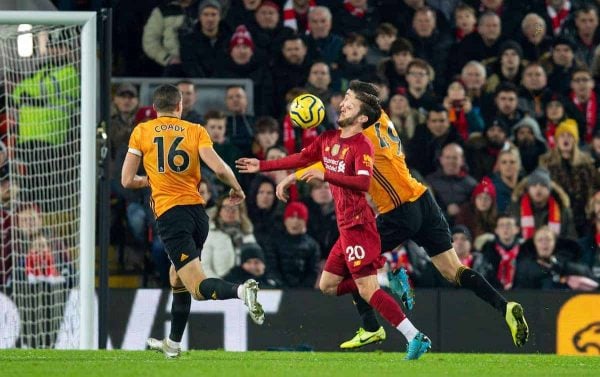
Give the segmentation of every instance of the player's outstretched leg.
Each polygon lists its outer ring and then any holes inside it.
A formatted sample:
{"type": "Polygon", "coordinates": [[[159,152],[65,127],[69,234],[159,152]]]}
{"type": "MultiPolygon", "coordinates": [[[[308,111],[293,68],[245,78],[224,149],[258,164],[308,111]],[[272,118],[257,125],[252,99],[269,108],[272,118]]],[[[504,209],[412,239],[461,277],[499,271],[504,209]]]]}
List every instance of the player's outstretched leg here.
{"type": "Polygon", "coordinates": [[[465,266],[460,266],[457,270],[455,277],[455,283],[462,287],[472,290],[478,297],[487,302],[499,311],[503,315],[510,330],[514,344],[518,347],[522,346],[528,341],[528,326],[525,319],[523,309],[521,305],[517,303],[510,303],[495,289],[488,282],[481,274],[465,266]]]}
{"type": "Polygon", "coordinates": [[[522,306],[517,303],[510,303],[495,289],[490,284],[481,274],[463,265],[458,258],[454,249],[451,249],[431,257],[433,264],[447,280],[461,287],[471,290],[480,298],[489,304],[501,313],[509,327],[514,344],[519,347],[525,344],[528,338],[528,326],[524,316],[524,312],[522,306]]]}
{"type": "MultiPolygon", "coordinates": [[[[340,349],[355,349],[372,343],[385,341],[386,337],[385,329],[379,323],[376,317],[373,309],[357,292],[353,292],[353,301],[362,321],[362,327],[358,330],[353,338],[340,344],[340,349]]],[[[406,309],[411,310],[414,306],[414,294],[408,280],[408,276],[404,268],[388,273],[388,278],[392,293],[400,299],[406,309]]]]}
{"type": "Polygon", "coordinates": [[[247,280],[244,284],[233,284],[223,280],[215,278],[206,278],[198,285],[198,291],[205,299],[222,300],[237,298],[241,299],[248,308],[250,316],[254,322],[260,325],[264,323],[264,311],[257,297],[259,289],[258,284],[255,280],[251,279],[247,280]]]}
{"type": "Polygon", "coordinates": [[[519,347],[524,345],[528,338],[528,326],[524,316],[524,311],[521,305],[515,302],[509,302],[507,303],[505,319],[508,325],[512,335],[514,344],[519,347]]]}
{"type": "Polygon", "coordinates": [[[384,328],[379,323],[373,309],[360,295],[357,290],[352,293],[354,303],[361,318],[362,323],[362,327],[357,331],[355,336],[351,339],[342,343],[340,346],[341,349],[355,349],[372,343],[385,341],[386,337],[386,333],[384,328]]]}
{"type": "Polygon", "coordinates": [[[407,310],[412,310],[414,306],[414,292],[410,285],[408,276],[407,272],[405,268],[401,267],[401,268],[388,272],[388,278],[390,285],[390,289],[394,295],[398,297],[402,302],[404,306],[407,310]]]}
{"type": "Polygon", "coordinates": [[[256,281],[252,279],[247,280],[244,284],[235,284],[216,278],[206,278],[201,265],[199,258],[194,258],[176,271],[172,268],[172,275],[186,287],[195,300],[214,300],[241,299],[248,308],[249,313],[253,321],[259,325],[264,322],[264,312],[257,298],[259,289],[256,281]]]}
{"type": "Polygon", "coordinates": [[[175,358],[179,356],[181,352],[180,342],[189,316],[191,305],[191,296],[185,287],[173,287],[172,292],[173,297],[171,309],[171,317],[172,317],[170,333],[168,337],[162,340],[154,338],[150,338],[147,340],[147,344],[150,349],[163,352],[167,358],[175,358]]]}
{"type": "Polygon", "coordinates": [[[405,358],[407,360],[415,360],[419,358],[431,348],[431,341],[413,325],[403,312],[400,306],[390,295],[380,288],[375,275],[362,277],[355,280],[356,285],[362,298],[368,301],[371,306],[380,313],[380,315],[384,318],[404,335],[408,341],[407,352],[405,358]]]}

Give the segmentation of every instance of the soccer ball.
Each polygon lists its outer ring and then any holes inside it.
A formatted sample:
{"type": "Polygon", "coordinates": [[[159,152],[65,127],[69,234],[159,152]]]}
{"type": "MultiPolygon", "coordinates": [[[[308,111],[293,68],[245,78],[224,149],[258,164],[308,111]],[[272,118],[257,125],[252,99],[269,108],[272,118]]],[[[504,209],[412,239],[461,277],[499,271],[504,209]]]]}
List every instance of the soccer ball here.
{"type": "Polygon", "coordinates": [[[297,97],[292,101],[289,112],[290,117],[293,123],[299,127],[306,129],[315,127],[321,124],[325,117],[325,108],[323,103],[317,96],[310,94],[304,94],[297,97]]]}

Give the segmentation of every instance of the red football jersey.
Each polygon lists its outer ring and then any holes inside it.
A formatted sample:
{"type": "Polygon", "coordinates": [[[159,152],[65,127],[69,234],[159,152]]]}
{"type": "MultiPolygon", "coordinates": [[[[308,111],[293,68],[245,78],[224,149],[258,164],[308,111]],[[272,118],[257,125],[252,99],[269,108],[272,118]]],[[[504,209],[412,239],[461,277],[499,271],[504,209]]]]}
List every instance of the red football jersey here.
{"type": "Polygon", "coordinates": [[[365,194],[369,186],[373,165],[373,147],[370,141],[361,133],[355,135],[348,138],[341,138],[339,130],[325,131],[312,143],[298,154],[286,157],[279,160],[261,161],[260,170],[273,170],[303,167],[315,162],[321,161],[325,168],[325,180],[329,182],[335,205],[338,227],[342,229],[374,221],[374,213],[367,201],[365,194]],[[349,181],[351,177],[360,179],[367,184],[363,191],[344,187],[335,183],[349,181]]]}

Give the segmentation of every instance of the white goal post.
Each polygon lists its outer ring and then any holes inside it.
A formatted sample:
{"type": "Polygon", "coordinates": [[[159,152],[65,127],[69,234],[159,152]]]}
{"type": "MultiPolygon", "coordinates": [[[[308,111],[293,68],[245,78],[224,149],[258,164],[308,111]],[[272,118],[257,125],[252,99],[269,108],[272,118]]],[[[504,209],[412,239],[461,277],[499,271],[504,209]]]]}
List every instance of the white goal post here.
{"type": "MultiPolygon", "coordinates": [[[[41,31],[68,30],[69,36],[75,42],[78,49],[76,63],[72,64],[75,74],[67,85],[76,82],[79,87],[68,94],[70,102],[54,100],[52,93],[65,97],[55,76],[43,79],[56,86],[55,91],[50,93],[44,88],[38,98],[33,92],[22,94],[21,110],[25,105],[33,107],[32,103],[48,118],[53,112],[67,114],[59,121],[78,128],[75,137],[60,135],[53,131],[45,136],[47,144],[51,144],[43,158],[50,168],[40,172],[33,182],[34,190],[41,191],[39,182],[56,182],[55,186],[48,185],[47,192],[41,193],[44,203],[53,203],[50,212],[61,215],[62,203],[68,203],[67,220],[57,220],[62,228],[69,228],[69,251],[73,257],[72,265],[74,276],[72,284],[65,285],[60,294],[65,298],[60,310],[50,307],[45,310],[55,317],[60,317],[53,329],[53,341],[33,342],[33,346],[22,340],[22,335],[12,336],[5,330],[12,326],[13,335],[22,332],[25,325],[19,321],[18,298],[12,297],[12,292],[18,284],[14,281],[19,264],[17,252],[0,254],[0,271],[5,264],[4,281],[0,280],[0,348],[13,347],[43,347],[96,349],[95,338],[96,321],[95,314],[95,241],[96,175],[97,65],[96,12],[23,11],[0,11],[0,28],[0,43],[2,50],[0,60],[4,98],[0,98],[8,130],[12,119],[15,129],[26,123],[25,116],[19,113],[14,94],[24,80],[37,72],[42,64],[47,64],[48,60],[23,58],[21,63],[15,50],[12,62],[4,49],[16,46],[16,40],[23,32],[17,30],[17,25],[27,24],[32,26],[30,35],[36,36],[36,30],[41,31]],[[68,328],[70,339],[62,339],[58,326],[68,328]],[[67,162],[59,161],[64,158],[64,151],[72,151],[67,162]],[[63,139],[70,141],[69,149],[59,145],[63,139]],[[68,106],[77,113],[64,110],[68,106]],[[51,167],[58,167],[59,172],[52,171],[51,167]],[[3,261],[1,257],[13,259],[3,261]],[[45,109],[40,103],[48,104],[45,109]],[[12,38],[10,42],[1,41],[12,38]]],[[[19,171],[20,165],[18,148],[12,153],[10,145],[5,150],[8,156],[8,174],[10,181],[21,179],[27,182],[23,176],[34,173],[19,171]]],[[[27,292],[30,312],[34,310],[38,299],[34,295],[44,295],[48,292],[33,290],[27,292]]],[[[8,248],[15,247],[14,230],[15,219],[13,211],[11,223],[13,237],[8,248]]],[[[26,261],[28,271],[35,270],[35,262],[26,261]]],[[[43,328],[34,323],[27,331],[34,332],[43,328]]],[[[27,274],[28,278],[35,280],[35,274],[27,274]]],[[[34,313],[29,316],[34,319],[40,313],[34,313]]],[[[48,301],[40,300],[40,305],[45,305],[48,301]]],[[[30,111],[29,119],[36,119],[30,111]]],[[[25,136],[16,134],[15,139],[25,136]]],[[[65,135],[73,130],[64,130],[65,135]]]]}

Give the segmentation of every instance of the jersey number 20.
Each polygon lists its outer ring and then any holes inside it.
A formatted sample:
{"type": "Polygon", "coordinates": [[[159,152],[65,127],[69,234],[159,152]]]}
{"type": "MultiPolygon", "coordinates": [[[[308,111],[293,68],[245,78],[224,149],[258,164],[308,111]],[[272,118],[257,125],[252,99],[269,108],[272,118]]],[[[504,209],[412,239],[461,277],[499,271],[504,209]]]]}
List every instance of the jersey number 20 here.
{"type": "MultiPolygon", "coordinates": [[[[176,137],[168,149],[167,162],[170,170],[177,173],[185,171],[189,167],[190,159],[188,153],[183,150],[177,149],[177,148],[184,138],[182,137],[176,137]],[[180,161],[175,162],[175,158],[178,156],[180,161]]],[[[155,137],[153,141],[157,146],[157,168],[159,173],[165,173],[165,145],[163,137],[155,137]]]]}

